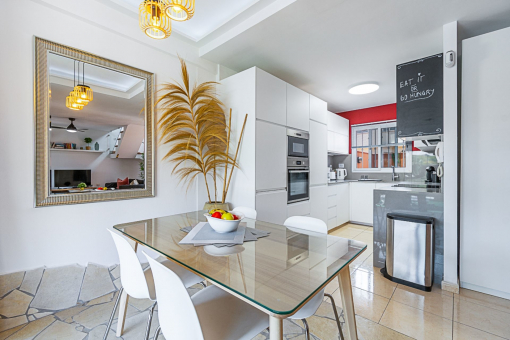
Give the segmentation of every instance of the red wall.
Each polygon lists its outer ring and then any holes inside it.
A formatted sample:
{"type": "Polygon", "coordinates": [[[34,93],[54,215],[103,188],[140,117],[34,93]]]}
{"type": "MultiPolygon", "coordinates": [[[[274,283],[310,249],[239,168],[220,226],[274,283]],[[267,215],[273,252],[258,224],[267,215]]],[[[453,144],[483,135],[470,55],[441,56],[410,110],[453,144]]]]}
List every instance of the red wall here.
{"type": "MultiPolygon", "coordinates": [[[[351,125],[362,124],[392,120],[396,120],[396,104],[389,104],[375,107],[338,113],[337,114],[349,120],[349,153],[351,153],[351,143],[352,139],[351,132],[351,125]]],[[[412,150],[420,150],[418,149],[414,149],[414,146],[412,150]]]]}
{"type": "Polygon", "coordinates": [[[373,107],[369,108],[338,113],[337,114],[349,120],[349,153],[351,153],[351,143],[352,139],[351,132],[351,125],[362,124],[377,122],[381,121],[396,120],[396,104],[389,104],[387,105],[373,107]]]}

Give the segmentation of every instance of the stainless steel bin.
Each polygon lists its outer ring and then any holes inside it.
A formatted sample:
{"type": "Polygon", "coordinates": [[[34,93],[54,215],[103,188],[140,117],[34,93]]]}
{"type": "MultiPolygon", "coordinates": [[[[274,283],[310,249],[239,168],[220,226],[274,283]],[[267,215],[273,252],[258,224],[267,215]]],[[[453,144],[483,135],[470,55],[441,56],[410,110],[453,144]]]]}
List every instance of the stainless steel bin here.
{"type": "Polygon", "coordinates": [[[434,264],[434,222],[433,218],[418,216],[391,214],[387,214],[386,256],[385,267],[381,271],[385,277],[393,281],[419,289],[427,291],[431,290],[433,282],[434,264]]]}

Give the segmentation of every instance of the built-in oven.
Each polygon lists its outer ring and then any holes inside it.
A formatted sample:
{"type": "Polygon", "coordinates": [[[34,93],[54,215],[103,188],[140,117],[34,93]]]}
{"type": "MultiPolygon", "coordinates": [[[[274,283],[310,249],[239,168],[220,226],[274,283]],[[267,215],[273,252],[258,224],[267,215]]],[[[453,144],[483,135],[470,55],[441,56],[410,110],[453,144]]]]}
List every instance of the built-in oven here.
{"type": "Polygon", "coordinates": [[[288,172],[287,176],[288,180],[288,186],[287,190],[288,196],[288,203],[291,203],[308,200],[309,198],[309,182],[310,178],[309,167],[309,163],[308,158],[296,157],[288,157],[287,164],[288,172]]]}
{"type": "Polygon", "coordinates": [[[287,129],[288,143],[288,157],[300,157],[309,158],[309,133],[297,130],[287,129]]]}

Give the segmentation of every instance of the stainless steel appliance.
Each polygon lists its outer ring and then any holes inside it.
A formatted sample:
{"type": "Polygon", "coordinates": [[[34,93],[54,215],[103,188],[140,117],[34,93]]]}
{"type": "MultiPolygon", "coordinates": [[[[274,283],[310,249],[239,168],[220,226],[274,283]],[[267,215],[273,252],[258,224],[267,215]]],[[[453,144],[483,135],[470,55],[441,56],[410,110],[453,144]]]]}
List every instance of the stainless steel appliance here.
{"type": "Polygon", "coordinates": [[[287,247],[287,269],[306,259],[309,257],[309,237],[308,235],[295,232],[288,228],[286,229],[287,247]]]}
{"type": "Polygon", "coordinates": [[[287,175],[288,185],[287,193],[288,197],[288,203],[292,203],[309,199],[309,163],[308,158],[296,157],[288,157],[287,164],[288,171],[287,175]]]}
{"type": "Polygon", "coordinates": [[[309,133],[297,130],[287,129],[288,143],[288,157],[302,157],[309,158],[309,133]]]}
{"type": "Polygon", "coordinates": [[[393,214],[387,214],[386,247],[386,254],[385,267],[381,271],[386,278],[398,283],[426,291],[431,291],[433,282],[434,264],[434,222],[433,218],[418,216],[413,216],[393,214]]]}

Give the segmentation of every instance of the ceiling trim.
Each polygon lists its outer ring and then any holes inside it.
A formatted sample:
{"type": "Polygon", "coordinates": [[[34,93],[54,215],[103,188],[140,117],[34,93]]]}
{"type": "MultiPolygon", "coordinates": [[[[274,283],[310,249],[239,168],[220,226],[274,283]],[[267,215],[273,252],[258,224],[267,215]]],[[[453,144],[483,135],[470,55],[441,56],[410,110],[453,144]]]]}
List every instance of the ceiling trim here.
{"type": "Polygon", "coordinates": [[[218,37],[203,46],[199,47],[199,56],[201,57],[230,40],[237,36],[271,16],[276,13],[298,0],[277,0],[262,9],[231,29],[222,34],[218,37]]]}

